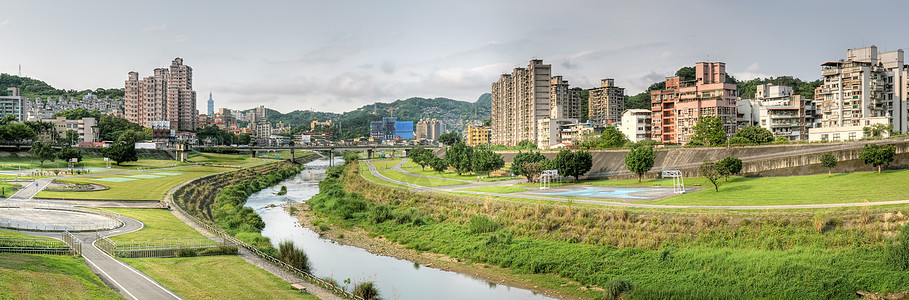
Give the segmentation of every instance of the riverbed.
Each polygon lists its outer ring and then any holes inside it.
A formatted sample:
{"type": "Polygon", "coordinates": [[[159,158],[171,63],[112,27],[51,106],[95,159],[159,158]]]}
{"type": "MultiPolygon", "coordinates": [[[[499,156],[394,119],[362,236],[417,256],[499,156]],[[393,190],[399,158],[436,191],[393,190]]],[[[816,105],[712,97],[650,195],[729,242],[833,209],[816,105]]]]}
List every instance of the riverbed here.
{"type": "MultiPolygon", "coordinates": [[[[435,300],[454,299],[552,299],[543,295],[527,290],[497,284],[464,274],[428,267],[405,260],[372,254],[361,248],[339,244],[327,239],[320,238],[318,233],[299,225],[296,218],[287,213],[280,205],[290,202],[295,203],[304,202],[318,193],[318,184],[325,176],[325,170],[328,166],[328,159],[320,159],[306,164],[307,169],[298,175],[275,186],[251,195],[246,204],[262,217],[266,224],[261,234],[270,238],[275,245],[282,241],[291,240],[304,249],[308,256],[315,275],[319,277],[332,277],[344,287],[346,278],[351,280],[346,289],[351,290],[356,283],[364,281],[374,281],[384,299],[431,299],[435,300]],[[283,184],[287,189],[287,194],[282,196],[275,195],[283,184]],[[273,204],[279,207],[266,207],[273,204]]],[[[334,162],[339,164],[344,162],[339,159],[334,162]]]]}

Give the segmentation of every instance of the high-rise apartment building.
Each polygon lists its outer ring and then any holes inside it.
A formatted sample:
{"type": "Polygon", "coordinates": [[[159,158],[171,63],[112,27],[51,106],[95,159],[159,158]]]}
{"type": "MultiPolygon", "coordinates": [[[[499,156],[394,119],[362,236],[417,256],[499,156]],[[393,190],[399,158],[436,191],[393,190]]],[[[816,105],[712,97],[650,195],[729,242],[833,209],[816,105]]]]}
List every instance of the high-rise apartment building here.
{"type": "Polygon", "coordinates": [[[23,121],[23,102],[24,98],[20,95],[19,89],[14,87],[7,88],[8,96],[0,96],[0,117],[11,115],[15,116],[16,120],[23,121]]]}
{"type": "Polygon", "coordinates": [[[724,130],[730,136],[735,132],[737,125],[736,99],[737,89],[735,84],[726,83],[725,63],[719,62],[698,62],[695,67],[695,81],[681,81],[679,77],[667,77],[664,90],[651,91],[652,131],[652,136],[655,141],[663,143],[683,144],[688,143],[693,132],[693,128],[701,116],[716,116],[722,121],[724,130]]]}
{"type": "Polygon", "coordinates": [[[439,138],[443,130],[442,126],[442,122],[436,119],[422,119],[417,122],[415,130],[415,139],[423,139],[435,141],[439,138]]]}
{"type": "Polygon", "coordinates": [[[766,84],[756,86],[755,99],[743,99],[737,101],[738,126],[740,130],[743,126],[758,126],[770,130],[776,139],[782,137],[792,141],[797,140],[807,140],[808,136],[807,129],[812,127],[814,118],[812,101],[794,93],[791,87],[766,84]]]}
{"type": "Polygon", "coordinates": [[[552,77],[552,69],[550,64],[543,64],[542,60],[535,59],[530,61],[528,68],[515,68],[511,74],[502,74],[496,82],[492,83],[491,126],[491,143],[513,146],[524,140],[538,144],[538,122],[543,119],[550,118],[554,113],[567,115],[576,114],[580,105],[579,96],[573,96],[566,82],[562,80],[560,76],[552,77]],[[557,86],[553,87],[554,81],[557,86]]]}
{"type": "Polygon", "coordinates": [[[125,83],[125,116],[127,120],[144,126],[149,127],[152,121],[171,121],[171,128],[178,130],[195,130],[198,112],[196,108],[196,93],[192,89],[192,68],[183,64],[182,58],[177,57],[169,68],[156,68],[152,76],[140,79],[137,72],[129,72],[128,79],[125,83]]]}
{"type": "Polygon", "coordinates": [[[571,89],[567,80],[563,80],[562,76],[553,76],[550,81],[550,118],[555,119],[576,119],[580,118],[580,113],[581,91],[571,89]]]}
{"type": "Polygon", "coordinates": [[[625,109],[625,101],[624,88],[616,87],[612,78],[606,78],[601,80],[601,87],[593,88],[588,90],[588,119],[598,126],[604,126],[621,121],[622,115],[625,109]]]}
{"type": "Polygon", "coordinates": [[[904,54],[902,49],[888,52],[879,53],[876,46],[847,50],[846,59],[822,64],[823,85],[815,92],[815,104],[822,115],[819,128],[810,129],[809,140],[813,141],[828,140],[837,141],[863,138],[863,128],[876,124],[892,124],[894,131],[907,133],[907,104],[906,100],[909,95],[909,73],[909,66],[904,64],[904,54]]]}

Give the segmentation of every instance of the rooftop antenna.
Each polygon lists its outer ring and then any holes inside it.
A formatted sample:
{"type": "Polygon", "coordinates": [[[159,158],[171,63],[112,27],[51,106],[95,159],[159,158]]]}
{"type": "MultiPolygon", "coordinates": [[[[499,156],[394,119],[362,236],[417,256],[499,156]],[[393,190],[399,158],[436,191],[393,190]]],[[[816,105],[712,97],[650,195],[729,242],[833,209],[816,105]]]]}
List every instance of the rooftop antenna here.
{"type": "Polygon", "coordinates": [[[19,64],[18,67],[18,76],[21,77],[22,77],[22,73],[21,70],[22,72],[21,64],[19,64]]]}

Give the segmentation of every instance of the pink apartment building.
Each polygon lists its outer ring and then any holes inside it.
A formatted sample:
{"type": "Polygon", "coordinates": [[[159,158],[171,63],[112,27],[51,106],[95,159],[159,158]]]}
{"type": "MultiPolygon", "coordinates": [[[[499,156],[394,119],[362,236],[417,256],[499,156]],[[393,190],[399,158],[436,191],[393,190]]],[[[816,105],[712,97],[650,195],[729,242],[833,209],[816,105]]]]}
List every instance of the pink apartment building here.
{"type": "Polygon", "coordinates": [[[725,63],[719,62],[700,62],[695,65],[696,77],[694,81],[682,81],[677,77],[667,77],[664,90],[657,91],[651,91],[652,131],[652,139],[658,142],[668,144],[683,144],[688,143],[693,132],[693,128],[701,116],[717,116],[723,121],[725,132],[730,136],[736,131],[736,105],[737,89],[735,84],[726,83],[725,63]]]}

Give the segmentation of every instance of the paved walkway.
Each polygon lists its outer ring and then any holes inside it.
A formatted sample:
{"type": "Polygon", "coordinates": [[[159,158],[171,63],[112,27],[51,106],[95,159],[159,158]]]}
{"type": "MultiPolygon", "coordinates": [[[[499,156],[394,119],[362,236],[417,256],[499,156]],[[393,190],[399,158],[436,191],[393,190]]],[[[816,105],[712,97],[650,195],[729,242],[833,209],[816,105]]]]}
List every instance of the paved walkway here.
{"type": "MultiPolygon", "coordinates": [[[[436,187],[425,187],[412,184],[391,179],[379,173],[370,160],[365,161],[369,167],[370,172],[375,176],[383,180],[396,184],[411,187],[418,191],[429,191],[450,192],[455,191],[459,193],[515,198],[561,202],[568,202],[607,206],[638,208],[689,209],[709,209],[732,210],[769,210],[826,208],[871,206],[901,204],[909,204],[909,200],[850,203],[822,204],[787,205],[745,206],[705,206],[683,205],[661,205],[588,199],[570,199],[536,196],[521,194],[506,194],[487,192],[459,191],[461,189],[485,186],[502,186],[515,184],[517,180],[494,182],[483,182],[479,183],[471,182],[465,185],[444,186],[436,187]]],[[[396,165],[391,169],[399,168],[403,164],[406,158],[396,165]]],[[[451,180],[445,178],[424,176],[418,177],[424,177],[451,180]]]]}
{"type": "MultiPolygon", "coordinates": [[[[174,293],[138,270],[110,256],[95,247],[96,236],[94,232],[74,233],[83,243],[82,250],[84,259],[91,270],[113,289],[127,299],[182,299],[174,293]]],[[[120,218],[124,223],[124,227],[105,232],[105,236],[115,236],[141,230],[144,226],[143,222],[127,217],[120,218]]],[[[60,239],[61,232],[23,232],[35,236],[50,237],[60,239]]]]}

